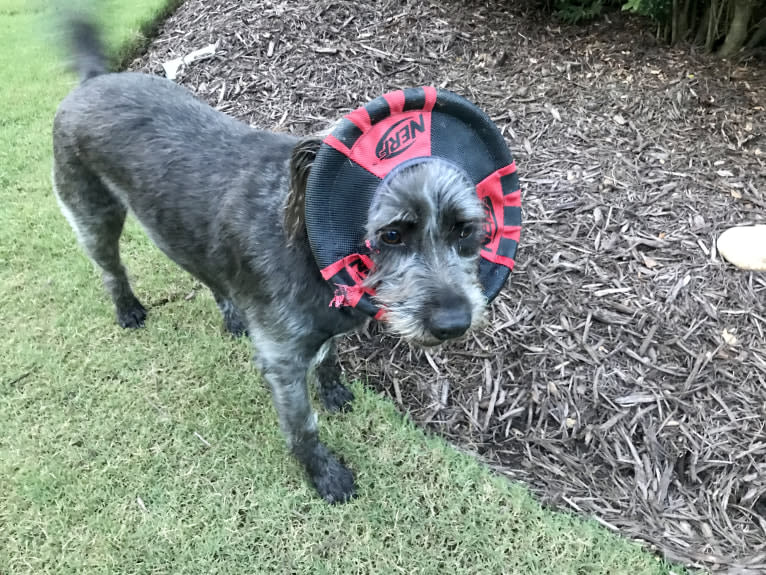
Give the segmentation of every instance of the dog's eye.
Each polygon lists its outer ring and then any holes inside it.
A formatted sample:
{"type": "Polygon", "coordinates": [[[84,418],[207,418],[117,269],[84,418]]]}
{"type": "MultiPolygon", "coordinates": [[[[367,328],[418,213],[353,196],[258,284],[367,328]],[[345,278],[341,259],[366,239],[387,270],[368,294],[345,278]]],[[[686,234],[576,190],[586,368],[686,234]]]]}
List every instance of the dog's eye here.
{"type": "Polygon", "coordinates": [[[401,233],[397,230],[393,229],[383,230],[381,237],[383,242],[389,245],[393,245],[400,244],[402,241],[401,233]]]}
{"type": "Polygon", "coordinates": [[[456,226],[457,230],[459,239],[466,239],[472,235],[473,229],[470,224],[459,224],[456,226]]]}

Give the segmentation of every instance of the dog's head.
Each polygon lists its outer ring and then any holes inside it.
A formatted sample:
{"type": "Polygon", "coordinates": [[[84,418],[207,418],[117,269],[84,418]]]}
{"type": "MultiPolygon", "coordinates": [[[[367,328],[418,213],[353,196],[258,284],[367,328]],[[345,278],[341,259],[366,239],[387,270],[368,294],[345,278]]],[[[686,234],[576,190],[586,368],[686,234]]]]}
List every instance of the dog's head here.
{"type": "MultiPolygon", "coordinates": [[[[403,167],[385,179],[370,205],[366,227],[366,241],[373,248],[370,257],[374,265],[365,282],[375,293],[374,302],[385,310],[385,324],[389,331],[418,345],[435,345],[459,337],[482,323],[487,305],[478,274],[479,253],[485,237],[485,212],[474,185],[461,170],[444,161],[434,159],[403,167]]],[[[305,191],[309,172],[322,139],[307,138],[296,144],[290,164],[290,188],[285,207],[285,227],[292,242],[305,233],[305,191]]]]}
{"type": "Polygon", "coordinates": [[[484,210],[473,185],[460,170],[443,161],[433,159],[402,168],[385,180],[370,206],[367,227],[367,240],[374,248],[371,256],[374,266],[365,284],[374,289],[376,302],[386,310],[386,325],[396,334],[419,345],[434,345],[459,337],[482,322],[486,305],[478,275],[479,252],[484,239],[484,210]]]}

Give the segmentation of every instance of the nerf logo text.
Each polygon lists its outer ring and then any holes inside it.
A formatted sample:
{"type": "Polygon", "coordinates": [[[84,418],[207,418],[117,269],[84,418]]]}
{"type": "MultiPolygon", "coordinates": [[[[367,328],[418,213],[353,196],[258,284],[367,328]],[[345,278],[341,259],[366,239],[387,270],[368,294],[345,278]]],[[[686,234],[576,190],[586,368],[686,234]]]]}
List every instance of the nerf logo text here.
{"type": "Polygon", "coordinates": [[[398,121],[389,127],[377,143],[375,150],[375,154],[379,160],[389,159],[397,156],[403,153],[414,144],[418,135],[425,132],[425,121],[423,115],[419,114],[418,119],[406,118],[398,121]]]}
{"type": "Polygon", "coordinates": [[[483,199],[484,209],[486,218],[484,224],[485,241],[482,249],[489,251],[491,251],[490,245],[494,239],[498,228],[498,224],[493,205],[489,196],[485,196],[483,199]]]}

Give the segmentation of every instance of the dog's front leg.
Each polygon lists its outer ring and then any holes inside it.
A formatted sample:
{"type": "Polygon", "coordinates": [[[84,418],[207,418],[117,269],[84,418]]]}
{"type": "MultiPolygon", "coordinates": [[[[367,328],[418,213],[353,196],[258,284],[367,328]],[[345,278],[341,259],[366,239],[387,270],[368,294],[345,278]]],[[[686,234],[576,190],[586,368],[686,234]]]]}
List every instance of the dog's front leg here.
{"type": "Polygon", "coordinates": [[[341,370],[336,351],[335,338],[330,338],[322,346],[315,359],[315,366],[310,374],[315,381],[319,397],[326,409],[331,412],[351,410],[351,403],[354,398],[353,394],[341,381],[341,370]]]}
{"type": "Polygon", "coordinates": [[[317,416],[310,404],[307,383],[307,375],[315,350],[308,346],[297,345],[295,341],[278,341],[265,336],[264,332],[250,327],[256,349],[256,363],[270,388],[281,428],[285,436],[288,447],[305,468],[311,481],[322,497],[330,503],[345,502],[354,496],[354,481],[352,473],[318,439],[317,416]]]}

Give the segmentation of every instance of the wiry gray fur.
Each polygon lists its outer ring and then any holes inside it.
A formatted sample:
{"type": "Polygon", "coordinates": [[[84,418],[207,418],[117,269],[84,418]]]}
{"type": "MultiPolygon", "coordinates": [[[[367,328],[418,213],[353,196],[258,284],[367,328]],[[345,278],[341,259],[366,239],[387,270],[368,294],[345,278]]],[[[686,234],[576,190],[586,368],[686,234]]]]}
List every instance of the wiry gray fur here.
{"type": "MultiPolygon", "coordinates": [[[[434,345],[480,325],[484,317],[486,301],[483,296],[477,273],[483,226],[485,215],[472,183],[457,169],[438,159],[419,163],[403,169],[377,192],[370,207],[367,225],[367,237],[381,252],[374,257],[375,269],[366,280],[368,285],[375,287],[377,303],[386,309],[386,322],[391,330],[413,342],[423,345],[434,345]],[[459,333],[440,334],[433,324],[449,324],[457,310],[466,316],[466,323],[458,322],[455,328],[459,333]],[[393,228],[402,233],[403,243],[391,246],[382,241],[382,233],[393,228]]],[[[442,325],[448,331],[450,326],[442,325]]]]}
{"type": "MultiPolygon", "coordinates": [[[[307,374],[312,373],[327,409],[347,409],[354,396],[342,385],[333,340],[338,335],[360,327],[367,319],[354,309],[329,307],[335,291],[320,275],[307,241],[302,211],[306,177],[321,140],[255,130],[209,107],[183,88],[166,79],[134,73],[107,74],[97,32],[88,20],[72,19],[70,31],[81,82],[62,102],[54,120],[54,191],[84,250],[100,270],[121,326],[132,329],[143,325],[147,312],[133,293],[120,258],[118,243],[127,211],[132,212],[153,241],[165,254],[211,289],[229,331],[236,334],[248,333],[255,350],[255,362],[269,386],[288,446],[304,467],[322,497],[331,502],[346,501],[354,495],[353,474],[318,440],[317,419],[308,399],[307,374]]],[[[380,249],[372,256],[377,269],[370,279],[378,291],[378,301],[389,310],[389,328],[416,343],[431,344],[461,335],[481,318],[484,304],[476,275],[483,211],[472,186],[455,170],[440,162],[430,162],[404,170],[389,183],[369,212],[368,235],[380,249]],[[403,243],[387,246],[381,234],[399,229],[403,243]]]]}

